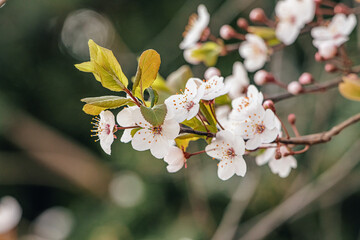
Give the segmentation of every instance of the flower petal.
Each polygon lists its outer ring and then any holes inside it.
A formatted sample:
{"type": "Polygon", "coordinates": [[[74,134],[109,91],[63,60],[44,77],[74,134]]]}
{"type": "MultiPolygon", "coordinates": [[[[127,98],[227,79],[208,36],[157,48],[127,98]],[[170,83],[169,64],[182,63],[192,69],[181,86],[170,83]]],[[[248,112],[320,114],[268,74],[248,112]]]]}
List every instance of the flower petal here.
{"type": "Polygon", "coordinates": [[[264,122],[265,127],[269,129],[273,129],[275,127],[276,123],[275,119],[276,119],[275,115],[272,110],[268,109],[265,111],[265,115],[263,120],[264,122]]]}
{"type": "Polygon", "coordinates": [[[163,158],[168,154],[170,146],[170,142],[166,137],[159,135],[155,135],[155,136],[151,144],[150,149],[151,154],[158,159],[163,158]]]}
{"type": "Polygon", "coordinates": [[[246,149],[251,150],[253,150],[257,148],[261,145],[261,136],[259,134],[255,134],[253,138],[249,139],[246,143],[246,149]]]}
{"type": "Polygon", "coordinates": [[[152,132],[150,130],[146,129],[142,129],[138,131],[137,131],[133,138],[131,143],[133,148],[136,150],[141,151],[147,150],[150,149],[151,145],[154,140],[154,136],[152,132]]]}

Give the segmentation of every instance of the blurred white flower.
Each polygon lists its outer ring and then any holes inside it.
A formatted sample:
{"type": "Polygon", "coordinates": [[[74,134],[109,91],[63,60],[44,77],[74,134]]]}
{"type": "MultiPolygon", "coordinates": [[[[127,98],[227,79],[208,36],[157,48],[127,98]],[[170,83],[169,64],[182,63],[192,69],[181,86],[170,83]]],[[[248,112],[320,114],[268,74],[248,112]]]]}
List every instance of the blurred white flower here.
{"type": "Polygon", "coordinates": [[[141,203],[144,199],[145,189],[143,181],[136,173],[132,172],[121,172],[114,177],[110,183],[109,188],[109,194],[112,200],[121,207],[127,208],[134,207],[141,203]]]}
{"type": "Polygon", "coordinates": [[[185,61],[193,65],[197,65],[201,63],[201,60],[199,60],[196,58],[192,56],[194,50],[201,49],[199,48],[203,45],[199,44],[196,44],[196,45],[190,48],[184,50],[183,54],[185,61]]]}
{"type": "Polygon", "coordinates": [[[229,89],[228,96],[232,99],[243,96],[246,89],[250,82],[248,76],[247,72],[241,62],[235,62],[233,65],[232,75],[225,78],[225,86],[229,89]]]}
{"type": "MultiPolygon", "coordinates": [[[[133,106],[131,107],[127,107],[121,110],[117,115],[116,119],[118,123],[121,127],[128,127],[135,126],[136,124],[132,117],[132,112],[137,108],[139,108],[137,106],[133,106]]],[[[130,142],[132,140],[131,131],[134,129],[124,129],[123,135],[122,136],[120,140],[122,141],[120,142],[126,143],[130,142]]]]}
{"type": "Polygon", "coordinates": [[[215,67],[210,67],[205,71],[204,76],[204,78],[207,80],[213,77],[214,76],[219,76],[220,78],[221,74],[221,73],[219,69],[215,67]]]}
{"type": "Polygon", "coordinates": [[[164,158],[164,161],[169,164],[168,165],[167,168],[168,172],[173,173],[178,171],[183,167],[185,162],[186,162],[186,157],[185,159],[184,153],[180,148],[173,146],[171,146],[168,153],[164,158]]]}
{"type": "Polygon", "coordinates": [[[202,98],[200,99],[207,100],[212,100],[227,93],[229,91],[228,90],[223,81],[224,79],[223,77],[215,76],[214,76],[204,82],[201,83],[204,85],[204,93],[202,98]]]}
{"type": "Polygon", "coordinates": [[[0,199],[0,234],[3,234],[8,232],[14,229],[18,224],[21,218],[22,212],[22,210],[19,204],[15,198],[8,196],[6,196],[0,199]]]}
{"type": "Polygon", "coordinates": [[[106,111],[102,111],[99,115],[100,118],[94,118],[95,121],[94,126],[95,130],[92,130],[92,132],[96,133],[92,136],[97,136],[100,141],[100,144],[105,153],[109,154],[110,156],[111,152],[111,144],[112,144],[114,140],[114,136],[115,118],[112,112],[107,110],[106,111]]]}
{"type": "Polygon", "coordinates": [[[311,32],[312,37],[314,38],[313,45],[319,49],[319,54],[325,58],[327,58],[334,55],[334,47],[339,47],[344,43],[349,40],[349,36],[355,27],[357,23],[356,17],[353,13],[348,16],[340,13],[335,15],[332,19],[328,26],[324,26],[314,27],[311,32]]]}
{"type": "MultiPolygon", "coordinates": [[[[278,174],[280,177],[285,178],[290,174],[292,168],[294,168],[294,170],[297,166],[297,162],[295,158],[291,155],[284,157],[279,158],[281,159],[275,159],[274,154],[273,156],[269,161],[269,166],[271,170],[274,174],[278,174]]],[[[282,155],[286,153],[288,153],[288,149],[284,146],[280,146],[280,151],[282,155]]]]}
{"type": "Polygon", "coordinates": [[[145,120],[140,111],[140,108],[136,108],[132,113],[132,117],[135,123],[143,129],[138,130],[134,136],[133,136],[131,144],[134,149],[140,151],[144,151],[149,149],[152,155],[157,158],[162,158],[168,153],[170,146],[174,139],[178,136],[180,129],[179,123],[172,119],[165,119],[162,125],[154,126],[145,120]]]}
{"type": "Polygon", "coordinates": [[[164,103],[166,104],[170,116],[180,123],[187,119],[188,120],[194,117],[198,114],[200,105],[199,104],[200,99],[203,97],[205,89],[205,85],[203,85],[201,80],[196,78],[190,78],[187,82],[183,94],[179,94],[173,95],[166,99],[164,103]]]}
{"type": "Polygon", "coordinates": [[[315,12],[315,4],[314,0],[286,0],[278,2],[275,8],[276,16],[278,17],[279,21],[276,27],[276,35],[278,39],[282,41],[286,45],[290,45],[295,41],[304,25],[312,20],[314,16],[315,12]]]}
{"type": "Polygon", "coordinates": [[[74,218],[72,214],[69,209],[62,207],[53,207],[48,209],[42,213],[35,219],[33,227],[34,234],[42,239],[53,240],[62,240],[66,239],[71,232],[73,228],[74,224],[74,218]]]}
{"type": "Polygon", "coordinates": [[[204,31],[207,27],[209,23],[210,19],[210,16],[208,12],[206,7],[202,4],[198,6],[198,15],[194,14],[189,18],[189,24],[188,24],[184,33],[184,38],[182,42],[180,44],[180,49],[187,49],[193,47],[200,39],[204,31]]]}
{"type": "Polygon", "coordinates": [[[245,67],[248,71],[252,72],[261,68],[262,68],[267,60],[268,54],[268,49],[266,44],[263,39],[258,36],[254,34],[246,34],[246,41],[241,44],[239,50],[240,55],[245,59],[244,62],[245,67]]]}
{"type": "Polygon", "coordinates": [[[235,174],[239,176],[245,176],[246,171],[247,169],[245,161],[243,158],[243,154],[245,153],[245,146],[243,139],[235,136],[233,133],[227,130],[223,130],[218,132],[215,139],[210,144],[206,146],[205,150],[208,155],[212,157],[220,160],[218,167],[218,177],[222,180],[226,180],[230,178],[235,174]]]}

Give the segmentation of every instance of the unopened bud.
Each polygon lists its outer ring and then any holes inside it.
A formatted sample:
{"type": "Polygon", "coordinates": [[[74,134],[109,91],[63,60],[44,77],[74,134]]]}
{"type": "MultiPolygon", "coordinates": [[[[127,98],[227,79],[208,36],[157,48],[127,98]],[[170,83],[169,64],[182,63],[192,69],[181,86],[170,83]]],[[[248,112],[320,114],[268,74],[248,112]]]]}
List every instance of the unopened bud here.
{"type": "Polygon", "coordinates": [[[332,73],[337,71],[337,68],[334,64],[328,63],[326,64],[325,64],[324,68],[326,72],[332,73]]]}
{"type": "Polygon", "coordinates": [[[298,80],[300,84],[305,85],[310,84],[314,81],[313,76],[309,73],[306,72],[304,73],[300,76],[298,80]]]}
{"type": "Polygon", "coordinates": [[[271,100],[267,100],[265,101],[264,101],[263,105],[264,109],[269,109],[273,111],[275,114],[276,112],[275,105],[273,101],[271,100]]]}
{"type": "Polygon", "coordinates": [[[325,59],[321,56],[319,52],[316,52],[314,58],[315,56],[315,60],[318,62],[324,61],[325,59]]]}
{"type": "Polygon", "coordinates": [[[275,154],[275,159],[279,160],[282,156],[279,148],[277,148],[275,154]]]}
{"type": "Polygon", "coordinates": [[[292,81],[292,82],[288,84],[287,88],[288,92],[294,95],[296,95],[300,93],[301,93],[302,89],[302,88],[301,84],[297,81],[292,81]]]}
{"type": "Polygon", "coordinates": [[[264,70],[260,70],[255,73],[254,78],[255,83],[260,86],[265,84],[267,83],[274,82],[275,80],[274,76],[270,73],[264,70]]]}
{"type": "Polygon", "coordinates": [[[256,22],[263,23],[267,21],[267,18],[263,9],[261,8],[256,8],[254,9],[250,12],[249,17],[252,22],[256,22]]]}
{"type": "Polygon", "coordinates": [[[211,77],[216,76],[220,76],[221,74],[220,70],[218,68],[214,67],[211,67],[207,69],[204,74],[204,78],[207,80],[209,80],[211,77]]]}
{"type": "Polygon", "coordinates": [[[321,0],[315,0],[313,1],[317,4],[319,4],[323,1],[321,0]]]}
{"type": "Polygon", "coordinates": [[[336,14],[341,13],[346,14],[350,14],[351,12],[349,7],[342,3],[337,4],[334,8],[334,13],[336,14]]]}
{"type": "Polygon", "coordinates": [[[289,114],[288,117],[288,122],[293,125],[293,123],[294,125],[296,121],[296,117],[295,114],[291,113],[293,114],[289,114]]]}
{"type": "Polygon", "coordinates": [[[242,29],[247,30],[248,26],[249,26],[248,21],[244,18],[239,18],[237,21],[237,26],[242,29]]]}
{"type": "Polygon", "coordinates": [[[220,35],[223,39],[228,40],[232,38],[233,38],[236,33],[234,29],[229,25],[223,25],[220,29],[220,35]]]}

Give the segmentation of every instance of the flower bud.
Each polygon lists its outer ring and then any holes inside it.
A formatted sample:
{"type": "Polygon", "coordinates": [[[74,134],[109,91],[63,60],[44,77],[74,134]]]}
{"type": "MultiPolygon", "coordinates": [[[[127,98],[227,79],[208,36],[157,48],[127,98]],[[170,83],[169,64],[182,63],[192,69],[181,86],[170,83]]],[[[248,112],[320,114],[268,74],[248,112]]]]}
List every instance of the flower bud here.
{"type": "Polygon", "coordinates": [[[209,80],[211,77],[216,76],[220,76],[221,74],[220,70],[218,68],[214,67],[211,67],[207,69],[204,74],[204,78],[207,80],[209,80]]]}
{"type": "Polygon", "coordinates": [[[256,22],[263,23],[267,21],[267,18],[265,14],[263,9],[261,8],[256,8],[254,9],[250,12],[249,17],[252,22],[256,22]]]}
{"type": "Polygon", "coordinates": [[[317,4],[319,4],[323,1],[321,0],[315,0],[313,1],[317,4]]]}
{"type": "Polygon", "coordinates": [[[296,121],[296,117],[295,114],[291,113],[293,114],[289,114],[288,117],[288,122],[293,125],[293,123],[294,125],[296,121]]]}
{"type": "Polygon", "coordinates": [[[246,30],[247,30],[247,29],[249,25],[248,26],[248,21],[244,18],[239,18],[237,21],[237,25],[238,27],[243,29],[246,30]]]}
{"type": "Polygon", "coordinates": [[[299,94],[302,90],[302,88],[301,84],[297,81],[292,81],[287,87],[288,92],[294,95],[295,95],[299,94]]]}
{"type": "Polygon", "coordinates": [[[315,56],[315,60],[318,62],[324,61],[325,59],[321,56],[319,52],[316,52],[314,58],[315,56]]]}
{"type": "Polygon", "coordinates": [[[276,112],[276,111],[274,103],[272,100],[267,100],[265,101],[264,101],[263,105],[264,109],[269,109],[273,111],[275,114],[276,112]]]}
{"type": "Polygon", "coordinates": [[[328,63],[324,66],[325,71],[329,73],[332,73],[337,71],[337,68],[334,64],[328,63]]]}
{"type": "Polygon", "coordinates": [[[334,13],[337,14],[341,13],[346,14],[350,14],[351,12],[349,7],[342,3],[337,4],[334,8],[334,13]]]}
{"type": "Polygon", "coordinates": [[[274,76],[270,73],[264,70],[260,70],[255,73],[254,78],[255,83],[260,86],[270,82],[274,82],[274,76]]]}
{"type": "Polygon", "coordinates": [[[232,38],[233,38],[236,33],[234,29],[229,25],[223,25],[220,29],[220,35],[223,39],[228,40],[232,38]]]}
{"type": "Polygon", "coordinates": [[[313,76],[309,73],[306,72],[304,73],[300,76],[298,80],[300,84],[305,85],[310,84],[314,81],[313,76]]]}

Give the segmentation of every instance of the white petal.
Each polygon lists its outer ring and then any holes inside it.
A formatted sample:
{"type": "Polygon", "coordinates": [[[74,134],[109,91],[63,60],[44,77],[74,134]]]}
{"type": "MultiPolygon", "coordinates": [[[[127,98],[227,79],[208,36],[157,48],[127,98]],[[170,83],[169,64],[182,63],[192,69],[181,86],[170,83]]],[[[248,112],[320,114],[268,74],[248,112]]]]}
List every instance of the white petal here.
{"type": "Polygon", "coordinates": [[[292,156],[288,156],[278,159],[279,160],[274,159],[269,162],[269,166],[271,170],[274,174],[278,174],[280,177],[285,178],[290,174],[292,168],[296,168],[297,167],[297,163],[296,159],[292,156]]]}
{"type": "Polygon", "coordinates": [[[137,124],[136,125],[140,126],[144,128],[148,128],[153,126],[152,125],[144,119],[144,118],[141,113],[140,108],[136,107],[138,108],[135,108],[132,112],[132,117],[133,121],[137,124]]]}
{"type": "Polygon", "coordinates": [[[163,158],[168,154],[170,148],[170,144],[169,140],[165,137],[160,135],[155,135],[155,137],[150,147],[151,154],[158,159],[163,158]]]}
{"type": "Polygon", "coordinates": [[[199,112],[200,105],[198,104],[200,103],[195,103],[189,110],[185,115],[186,119],[189,120],[196,116],[199,112]]]}
{"type": "Polygon", "coordinates": [[[99,116],[100,116],[100,121],[110,125],[110,129],[112,129],[115,125],[115,118],[112,112],[107,110],[106,111],[102,111],[99,116]]]}
{"type": "Polygon", "coordinates": [[[133,138],[131,143],[133,148],[136,150],[141,151],[147,150],[150,149],[151,145],[154,140],[154,135],[150,130],[144,129],[140,129],[142,130],[137,131],[133,138]]]}
{"type": "Polygon", "coordinates": [[[132,139],[131,133],[132,129],[125,129],[120,140],[121,142],[126,143],[130,142],[132,139]]]}
{"type": "Polygon", "coordinates": [[[120,111],[117,115],[116,119],[119,125],[123,127],[134,126],[135,124],[135,123],[132,117],[132,112],[136,107],[128,107],[130,108],[125,108],[120,111]]]}
{"type": "Polygon", "coordinates": [[[172,140],[176,138],[179,134],[180,130],[180,126],[179,123],[174,120],[170,119],[172,120],[165,120],[162,126],[162,130],[163,136],[170,140],[172,140]]]}
{"type": "MultiPolygon", "coordinates": [[[[321,40],[328,40],[332,38],[332,36],[328,30],[327,27],[323,26],[318,26],[320,27],[314,27],[311,31],[311,36],[316,39],[321,40]]],[[[314,45],[316,46],[315,43],[314,45]]]]}
{"type": "Polygon", "coordinates": [[[178,171],[183,167],[184,163],[182,164],[169,165],[167,166],[167,170],[169,173],[173,173],[178,171]]]}
{"type": "MultiPolygon", "coordinates": [[[[0,205],[0,234],[4,234],[8,233],[16,227],[20,220],[21,219],[22,211],[21,207],[15,198],[8,196],[6,196],[1,198],[0,205]]],[[[5,238],[7,237],[3,236],[5,240],[5,238]]]]}
{"type": "Polygon", "coordinates": [[[246,68],[249,72],[253,72],[257,70],[262,68],[264,65],[266,61],[266,56],[262,56],[258,57],[250,58],[245,59],[244,64],[246,68]]]}
{"type": "Polygon", "coordinates": [[[245,160],[244,161],[243,157],[236,157],[233,162],[233,166],[235,169],[235,173],[236,175],[244,177],[246,173],[247,169],[247,166],[245,160]]]}
{"type": "Polygon", "coordinates": [[[276,151],[276,148],[268,148],[268,150],[267,148],[263,154],[257,156],[256,158],[256,162],[258,166],[261,166],[267,163],[272,159],[274,159],[276,151]]]}
{"type": "Polygon", "coordinates": [[[276,118],[275,115],[272,110],[268,109],[265,112],[264,121],[263,119],[265,127],[269,129],[273,129],[274,128],[276,123],[275,118],[276,118]]]}
{"type": "Polygon", "coordinates": [[[284,22],[279,22],[276,28],[276,34],[277,38],[281,41],[286,45],[290,45],[291,44],[295,41],[298,36],[300,32],[300,27],[290,23],[291,22],[286,21],[284,22]]]}
{"type": "Polygon", "coordinates": [[[244,140],[240,137],[235,137],[234,143],[233,146],[234,150],[237,156],[238,155],[243,155],[245,152],[245,144],[244,140]]]}
{"type": "Polygon", "coordinates": [[[100,145],[106,154],[107,153],[109,156],[111,153],[111,144],[112,144],[114,140],[114,136],[112,132],[109,134],[104,133],[104,131],[99,134],[100,145]]]}
{"type": "Polygon", "coordinates": [[[244,176],[246,172],[247,166],[246,168],[246,164],[243,158],[242,157],[238,157],[233,159],[228,159],[220,161],[218,165],[218,177],[222,180],[227,180],[233,176],[235,174],[237,174],[239,176],[244,176]]]}
{"type": "Polygon", "coordinates": [[[342,33],[345,35],[350,35],[350,34],[353,30],[355,27],[357,23],[356,17],[355,14],[351,14],[347,17],[346,24],[343,25],[341,29],[342,29],[342,33]]]}
{"type": "Polygon", "coordinates": [[[177,147],[173,146],[170,146],[169,150],[167,155],[165,156],[164,161],[168,163],[167,170],[170,172],[176,172],[182,168],[186,159],[185,158],[182,150],[177,147]]]}
{"type": "Polygon", "coordinates": [[[257,148],[261,145],[261,138],[259,134],[255,134],[253,138],[249,139],[246,143],[246,149],[251,150],[253,150],[257,148]]]}
{"type": "Polygon", "coordinates": [[[261,135],[260,133],[261,137],[261,142],[264,143],[270,143],[274,141],[279,134],[280,133],[278,129],[276,128],[271,129],[265,128],[264,132],[261,135]]]}

